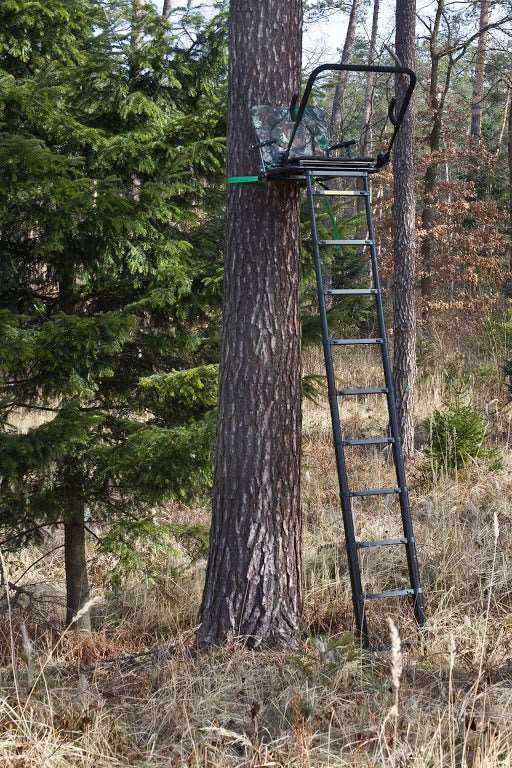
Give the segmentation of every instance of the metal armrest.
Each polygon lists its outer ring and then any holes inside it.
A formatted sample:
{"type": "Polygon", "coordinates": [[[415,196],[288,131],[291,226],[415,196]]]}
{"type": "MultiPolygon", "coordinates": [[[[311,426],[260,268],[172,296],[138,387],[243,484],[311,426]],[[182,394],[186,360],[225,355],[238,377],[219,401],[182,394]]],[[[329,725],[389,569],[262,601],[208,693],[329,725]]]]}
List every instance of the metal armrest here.
{"type": "MultiPolygon", "coordinates": [[[[410,69],[405,67],[391,66],[336,64],[326,64],[318,67],[312,72],[309,78],[297,112],[293,131],[283,158],[283,163],[287,161],[299,126],[303,118],[315,81],[319,75],[326,71],[341,71],[375,73],[385,73],[405,76],[409,78],[409,84],[397,115],[396,111],[396,98],[391,99],[388,111],[388,115],[394,129],[387,151],[378,155],[377,162],[379,167],[388,161],[399,129],[405,116],[416,82],[416,74],[410,69]]],[[[294,96],[293,109],[295,111],[297,100],[294,96]]]]}
{"type": "Polygon", "coordinates": [[[348,140],[350,141],[345,141],[329,146],[328,150],[329,152],[336,149],[344,149],[348,148],[357,144],[358,143],[354,140],[348,140]]]}

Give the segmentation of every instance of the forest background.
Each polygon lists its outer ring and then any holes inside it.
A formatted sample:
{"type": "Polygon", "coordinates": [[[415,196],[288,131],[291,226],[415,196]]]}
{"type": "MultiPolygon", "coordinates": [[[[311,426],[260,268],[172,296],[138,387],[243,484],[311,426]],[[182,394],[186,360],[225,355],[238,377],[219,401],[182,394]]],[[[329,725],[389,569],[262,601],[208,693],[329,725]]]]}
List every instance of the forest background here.
{"type": "MultiPolygon", "coordinates": [[[[415,759],[419,765],[464,764],[507,765],[512,735],[505,716],[510,694],[511,558],[509,376],[511,372],[512,132],[511,8],[509,2],[433,2],[417,8],[416,160],[418,372],[409,466],[430,615],[428,630],[407,659],[396,649],[390,692],[385,660],[364,661],[354,638],[321,368],[311,266],[305,248],[302,280],[304,420],[303,475],[306,580],[304,646],[299,655],[256,657],[240,648],[234,651],[239,667],[233,683],[229,653],[193,661],[186,653],[194,638],[207,548],[222,305],[227,64],[225,4],[162,8],[136,0],[51,0],[29,4],[11,0],[0,5],[0,544],[2,548],[2,679],[0,754],[6,765],[163,765],[168,758],[181,765],[344,765],[358,751],[377,764],[415,759]],[[400,687],[405,707],[393,709],[400,687]]],[[[325,47],[339,59],[344,46],[350,61],[392,63],[393,7],[382,2],[373,50],[370,30],[380,3],[319,1],[307,4],[304,74],[327,55],[316,30],[327,30],[325,47]]],[[[390,326],[393,310],[392,170],[375,178],[373,189],[390,326]]],[[[370,355],[339,361],[348,385],[370,385],[378,369],[370,355]]],[[[366,580],[392,589],[403,567],[391,555],[365,564],[366,580]]],[[[385,483],[390,470],[384,456],[368,453],[350,465],[365,486],[370,472],[385,483]]],[[[385,430],[385,411],[367,401],[347,414],[355,435],[370,421],[385,430]]],[[[335,316],[345,331],[368,332],[369,312],[351,304],[335,316]]],[[[377,523],[393,535],[391,509],[383,504],[360,516],[360,531],[370,534],[377,523]]],[[[356,252],[333,262],[333,277],[362,276],[356,252]]],[[[347,88],[345,100],[363,105],[357,82],[347,88]]],[[[404,612],[399,630],[411,638],[416,632],[404,612]]],[[[319,97],[328,109],[335,81],[319,97]]],[[[351,211],[347,231],[359,227],[358,211],[351,211]]]]}

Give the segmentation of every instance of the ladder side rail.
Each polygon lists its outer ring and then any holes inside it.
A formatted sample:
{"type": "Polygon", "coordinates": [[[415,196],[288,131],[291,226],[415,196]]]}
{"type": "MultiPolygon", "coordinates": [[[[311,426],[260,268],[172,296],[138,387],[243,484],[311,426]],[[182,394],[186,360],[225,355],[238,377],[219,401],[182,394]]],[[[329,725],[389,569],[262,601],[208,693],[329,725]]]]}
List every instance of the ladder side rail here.
{"type": "Polygon", "coordinates": [[[322,267],[318,238],[315,209],[313,184],[310,172],[306,172],[306,179],[312,238],[312,245],[321,324],[322,340],[328,388],[328,395],[333,431],[336,464],[340,491],[343,521],[345,532],[345,540],[354,609],[357,629],[360,635],[363,646],[367,647],[369,643],[367,622],[366,618],[358,552],[355,533],[347,471],[343,448],[343,441],[331,347],[323,280],[322,267]]]}
{"type": "MultiPolygon", "coordinates": [[[[369,239],[373,242],[370,248],[373,285],[377,290],[376,299],[377,317],[380,337],[382,338],[381,350],[387,393],[387,400],[391,432],[394,440],[392,447],[398,485],[400,489],[399,498],[404,535],[407,540],[406,549],[410,582],[414,592],[414,609],[416,620],[421,627],[426,620],[423,595],[421,586],[418,561],[405,470],[401,445],[394,380],[389,354],[379,269],[379,265],[370,195],[365,196],[365,205],[369,239]]],[[[364,190],[369,193],[369,181],[366,175],[364,182],[364,190]]]]}

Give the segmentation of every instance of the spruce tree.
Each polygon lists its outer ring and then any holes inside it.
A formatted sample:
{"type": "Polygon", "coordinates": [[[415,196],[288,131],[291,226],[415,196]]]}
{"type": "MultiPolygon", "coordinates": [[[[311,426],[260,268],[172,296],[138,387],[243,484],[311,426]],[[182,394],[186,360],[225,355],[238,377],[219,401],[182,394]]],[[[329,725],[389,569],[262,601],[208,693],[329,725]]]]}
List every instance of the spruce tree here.
{"type": "MultiPolygon", "coordinates": [[[[122,555],[130,541],[154,528],[150,510],[166,498],[198,491],[210,483],[211,415],[216,399],[216,329],[220,260],[217,230],[203,241],[198,234],[200,219],[214,220],[219,207],[220,171],[222,165],[224,42],[217,20],[206,24],[194,18],[195,45],[184,49],[151,4],[142,4],[134,15],[131,3],[101,0],[41,4],[37,25],[25,23],[22,3],[0,34],[0,163],[3,181],[0,193],[0,523],[18,547],[44,525],[64,526],[68,623],[88,598],[85,540],[88,519],[109,522],[105,543],[122,555]],[[18,410],[46,414],[48,420],[23,434],[11,425],[18,410]],[[56,23],[76,6],[81,13],[60,26],[56,23]]],[[[81,626],[88,629],[90,619],[84,615],[81,626]]]]}

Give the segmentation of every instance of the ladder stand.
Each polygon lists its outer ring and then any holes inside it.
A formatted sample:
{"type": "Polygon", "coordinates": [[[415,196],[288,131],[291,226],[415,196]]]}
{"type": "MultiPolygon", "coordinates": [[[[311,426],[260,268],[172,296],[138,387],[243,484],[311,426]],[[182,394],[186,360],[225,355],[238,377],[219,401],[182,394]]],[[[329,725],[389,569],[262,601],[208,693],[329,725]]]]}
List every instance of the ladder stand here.
{"type": "Polygon", "coordinates": [[[352,170],[343,175],[362,179],[363,191],[318,190],[315,184],[318,177],[314,171],[307,170],[305,174],[311,226],[312,243],[326,372],[338,478],[356,625],[364,646],[369,647],[369,636],[364,603],[369,600],[409,596],[413,598],[416,621],[422,626],[425,622],[424,607],[404,463],[401,445],[394,384],[389,355],[370,194],[368,172],[352,170]],[[315,207],[315,197],[326,196],[358,196],[364,198],[368,237],[364,240],[322,240],[318,237],[315,207]],[[404,537],[369,541],[358,541],[355,536],[352,506],[352,498],[376,496],[398,494],[404,537]],[[370,250],[372,286],[367,288],[325,288],[324,283],[320,247],[324,245],[361,246],[370,250]],[[388,546],[405,546],[410,586],[402,589],[379,592],[365,592],[362,585],[359,550],[388,546]],[[389,488],[371,488],[364,490],[353,490],[350,486],[345,457],[345,446],[368,446],[372,445],[391,446],[396,473],[396,486],[389,488]],[[330,333],[326,301],[326,296],[374,296],[378,334],[377,338],[333,338],[330,333]],[[360,388],[337,388],[332,349],[337,346],[371,345],[380,347],[384,376],[384,386],[360,388]],[[343,434],[339,403],[342,398],[386,394],[389,418],[390,437],[349,438],[343,434]]]}
{"type": "MultiPolygon", "coordinates": [[[[278,163],[269,163],[269,155],[261,149],[277,143],[258,134],[262,166],[261,181],[296,180],[306,187],[311,227],[311,242],[314,261],[328,393],[346,547],[356,625],[363,647],[371,648],[365,608],[367,601],[407,597],[411,599],[417,623],[421,626],[426,620],[401,442],[394,383],[389,354],[371,200],[369,176],[389,162],[393,144],[406,112],[415,84],[415,74],[407,68],[354,65],[328,64],[316,68],[308,80],[300,105],[296,108],[298,97],[294,97],[288,119],[292,121],[290,137],[278,163]],[[294,140],[303,119],[308,117],[308,102],[314,82],[326,70],[365,72],[381,72],[408,77],[408,87],[397,115],[395,98],[389,104],[388,117],[394,128],[387,151],[379,153],[376,158],[350,158],[350,146],[355,142],[344,142],[329,147],[320,156],[294,152],[294,140]],[[356,540],[352,503],[353,499],[394,494],[399,500],[403,537],[370,541],[356,540]],[[367,234],[366,240],[319,239],[316,210],[317,198],[324,197],[358,197],[364,205],[367,234]],[[350,484],[344,449],[349,446],[390,446],[396,475],[396,486],[388,488],[353,489],[350,484]],[[362,581],[359,553],[363,550],[392,546],[404,547],[410,584],[402,588],[379,592],[365,591],[362,581]],[[322,246],[358,246],[369,250],[371,285],[363,288],[343,287],[325,287],[321,251],[322,246]],[[329,327],[327,303],[330,297],[355,297],[374,297],[377,333],[375,338],[333,338],[329,327]],[[383,385],[360,388],[338,388],[333,357],[335,347],[370,346],[380,348],[383,371],[383,385]],[[389,419],[389,436],[356,438],[345,435],[340,412],[343,399],[385,394],[389,419]],[[326,188],[325,181],[334,179],[357,180],[358,190],[326,188]],[[349,156],[332,156],[331,151],[341,149],[349,156]]],[[[314,132],[318,136],[318,110],[314,110],[314,132]]],[[[254,177],[234,177],[233,181],[254,180],[254,177]]]]}

